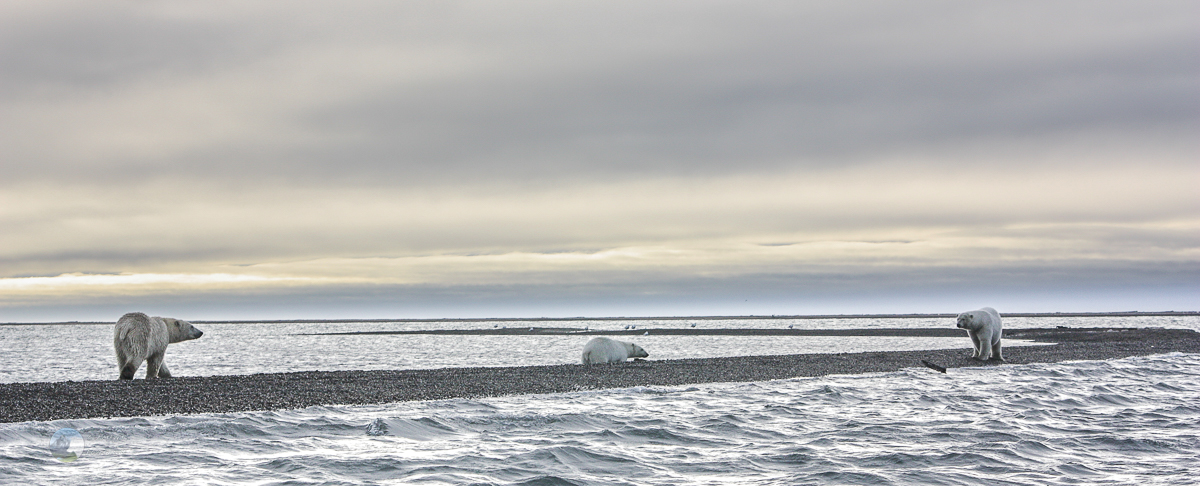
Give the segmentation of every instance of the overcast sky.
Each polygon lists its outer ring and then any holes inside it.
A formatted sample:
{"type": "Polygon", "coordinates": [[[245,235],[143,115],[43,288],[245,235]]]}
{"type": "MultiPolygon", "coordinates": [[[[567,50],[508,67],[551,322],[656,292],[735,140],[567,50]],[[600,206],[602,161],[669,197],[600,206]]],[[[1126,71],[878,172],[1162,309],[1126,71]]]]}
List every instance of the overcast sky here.
{"type": "Polygon", "coordinates": [[[129,310],[194,319],[603,316],[956,312],[988,305],[1003,312],[1200,310],[1200,4],[1194,1],[920,2],[465,2],[38,2],[0,3],[0,321],[112,320],[129,310]]]}

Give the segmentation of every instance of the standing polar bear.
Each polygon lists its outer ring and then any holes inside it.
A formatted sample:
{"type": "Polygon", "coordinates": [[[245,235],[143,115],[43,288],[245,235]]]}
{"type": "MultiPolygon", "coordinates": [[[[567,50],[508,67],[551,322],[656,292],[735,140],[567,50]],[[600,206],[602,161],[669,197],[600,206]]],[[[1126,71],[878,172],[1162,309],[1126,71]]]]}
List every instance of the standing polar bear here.
{"type": "Polygon", "coordinates": [[[114,344],[121,380],[132,380],[136,371],[144,360],[147,365],[145,379],[170,378],[172,376],[163,361],[167,344],[200,338],[204,333],[193,327],[189,322],[172,318],[160,317],[152,317],[140,312],[126,313],[117,321],[114,331],[114,344]]]}
{"type": "Polygon", "coordinates": [[[995,309],[988,307],[962,313],[957,316],[957,327],[966,330],[973,343],[974,348],[972,357],[982,361],[993,359],[1004,361],[1001,351],[1001,338],[1002,332],[1001,317],[995,309]]]}
{"type": "Polygon", "coordinates": [[[623,362],[630,358],[641,358],[648,357],[648,353],[636,344],[618,341],[603,337],[596,337],[587,342],[582,353],[582,361],[584,365],[608,363],[623,362]]]}

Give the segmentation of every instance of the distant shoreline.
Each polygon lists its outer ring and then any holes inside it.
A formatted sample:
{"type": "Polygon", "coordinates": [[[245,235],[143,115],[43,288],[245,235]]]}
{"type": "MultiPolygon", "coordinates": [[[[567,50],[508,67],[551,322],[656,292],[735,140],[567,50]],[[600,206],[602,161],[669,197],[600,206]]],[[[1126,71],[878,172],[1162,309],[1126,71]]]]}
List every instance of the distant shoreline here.
{"type": "MultiPolygon", "coordinates": [[[[876,373],[928,367],[953,374],[957,368],[997,365],[970,360],[969,341],[963,336],[963,348],[913,351],[753,356],[716,358],[636,361],[615,365],[562,365],[355,371],[305,371],[243,375],[189,376],[158,380],[0,383],[0,422],[13,422],[296,409],[321,405],[362,405],[409,401],[570,392],[643,386],[664,386],[724,382],[749,382],[840,374],[876,373]]],[[[1055,345],[1005,347],[1004,354],[1010,365],[1083,360],[1101,360],[1175,352],[1200,353],[1200,333],[1184,329],[1138,328],[1066,328],[1058,329],[1012,329],[1005,336],[1055,345]]]]}
{"type": "MultiPolygon", "coordinates": [[[[774,319],[789,320],[842,319],[905,319],[928,318],[954,318],[957,314],[951,313],[913,313],[911,314],[835,314],[813,315],[752,315],[730,316],[654,316],[630,317],[626,316],[608,317],[525,317],[507,318],[503,317],[483,318],[387,318],[365,319],[282,319],[260,320],[189,320],[194,323],[207,324],[272,324],[295,323],[393,323],[412,322],[416,323],[445,322],[550,322],[573,321],[635,321],[658,320],[769,320],[774,319]]],[[[1170,317],[1200,316],[1200,311],[1124,311],[1122,312],[1092,312],[1002,313],[1003,317],[1170,317]]],[[[113,324],[116,319],[112,321],[73,321],[25,323],[19,322],[0,323],[1,326],[52,325],[90,325],[113,324]]]]}
{"type": "MultiPolygon", "coordinates": [[[[966,335],[963,330],[951,327],[943,328],[878,328],[856,329],[780,329],[758,328],[647,328],[606,330],[599,329],[528,327],[522,326],[511,328],[410,330],[366,331],[299,333],[293,335],[321,336],[392,335],[481,335],[510,336],[544,335],[567,336],[640,336],[645,335],[668,336],[831,336],[928,337],[961,337],[966,335]]],[[[1020,331],[1012,330],[1009,335],[1020,331]]]]}

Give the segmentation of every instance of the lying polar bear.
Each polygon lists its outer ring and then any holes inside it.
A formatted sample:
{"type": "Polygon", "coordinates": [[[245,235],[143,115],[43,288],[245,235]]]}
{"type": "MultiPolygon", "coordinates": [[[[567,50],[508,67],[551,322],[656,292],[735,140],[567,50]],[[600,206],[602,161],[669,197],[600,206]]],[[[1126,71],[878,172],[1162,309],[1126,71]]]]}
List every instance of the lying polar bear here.
{"type": "Polygon", "coordinates": [[[636,344],[623,342],[603,337],[592,338],[585,346],[582,355],[582,361],[583,365],[623,362],[630,358],[638,358],[647,357],[648,353],[636,344]]]}
{"type": "Polygon", "coordinates": [[[996,309],[985,307],[978,310],[970,311],[962,313],[957,316],[957,327],[966,330],[973,343],[974,348],[972,357],[982,361],[993,359],[1004,361],[1001,351],[1001,337],[1002,333],[1001,318],[996,309]]]}

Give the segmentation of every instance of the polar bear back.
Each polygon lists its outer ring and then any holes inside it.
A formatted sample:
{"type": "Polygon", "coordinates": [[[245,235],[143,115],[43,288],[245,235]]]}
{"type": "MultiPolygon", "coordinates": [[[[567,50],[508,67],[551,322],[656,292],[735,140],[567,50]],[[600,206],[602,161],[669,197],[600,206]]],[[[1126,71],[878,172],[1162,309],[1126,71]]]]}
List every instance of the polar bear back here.
{"type": "Polygon", "coordinates": [[[636,344],[618,341],[603,337],[597,337],[590,340],[585,346],[582,355],[582,363],[586,365],[608,363],[623,362],[630,358],[647,357],[648,353],[636,344]]]}

